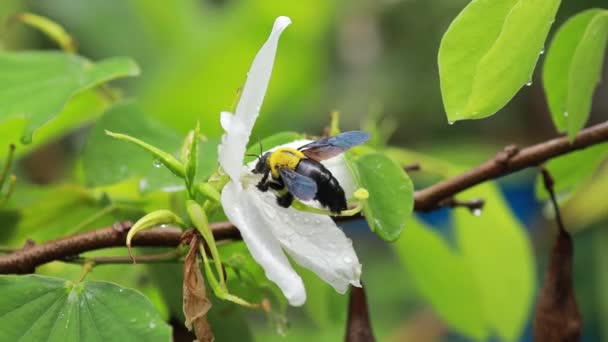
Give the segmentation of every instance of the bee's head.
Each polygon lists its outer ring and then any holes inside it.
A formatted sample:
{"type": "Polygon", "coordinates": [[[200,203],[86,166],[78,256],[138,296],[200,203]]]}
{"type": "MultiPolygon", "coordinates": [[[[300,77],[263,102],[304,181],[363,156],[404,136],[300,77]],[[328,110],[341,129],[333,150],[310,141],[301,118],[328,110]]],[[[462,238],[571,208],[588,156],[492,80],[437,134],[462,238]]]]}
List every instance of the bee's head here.
{"type": "Polygon", "coordinates": [[[255,166],[255,168],[251,171],[255,174],[263,174],[267,173],[270,169],[268,162],[269,157],[271,153],[272,152],[268,152],[260,156],[257,156],[258,160],[258,161],[255,166]]]}

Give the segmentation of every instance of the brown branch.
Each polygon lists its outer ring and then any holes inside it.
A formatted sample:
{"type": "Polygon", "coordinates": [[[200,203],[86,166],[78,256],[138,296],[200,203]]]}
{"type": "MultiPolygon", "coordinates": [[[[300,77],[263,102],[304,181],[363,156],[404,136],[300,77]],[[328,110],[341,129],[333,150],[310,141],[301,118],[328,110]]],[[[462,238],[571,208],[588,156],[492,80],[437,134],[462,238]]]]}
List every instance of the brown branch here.
{"type": "Polygon", "coordinates": [[[429,211],[435,209],[440,201],[453,196],[462,191],[489,180],[502,177],[511,173],[530,167],[538,166],[549,159],[600,143],[608,141],[608,122],[604,122],[581,131],[571,144],[567,137],[560,137],[519,150],[511,146],[500,152],[493,158],[474,168],[460,175],[435,184],[415,193],[415,211],[429,211]]]}
{"type": "MultiPolygon", "coordinates": [[[[458,193],[488,180],[501,177],[522,169],[539,165],[549,159],[597,144],[608,141],[608,121],[582,130],[571,144],[566,137],[557,138],[520,150],[513,146],[507,147],[493,158],[474,168],[458,176],[443,181],[414,193],[416,211],[426,211],[433,210],[450,201],[461,204],[466,202],[454,202],[453,197],[458,193]]],[[[124,246],[127,232],[131,225],[127,222],[116,226],[82,233],[26,248],[10,254],[0,256],[0,273],[24,273],[33,272],[35,267],[54,260],[61,260],[89,251],[103,248],[124,246]]],[[[133,239],[133,246],[175,247],[179,245],[182,231],[164,228],[141,232],[133,239]]],[[[211,224],[217,241],[240,239],[238,229],[228,222],[211,224]]],[[[347,218],[339,218],[339,221],[359,219],[360,215],[347,218]]]]}
{"type": "MultiPolygon", "coordinates": [[[[27,247],[11,254],[0,256],[0,274],[11,273],[31,273],[38,266],[54,260],[62,260],[89,251],[113,247],[124,247],[127,233],[132,226],[132,222],[122,222],[111,227],[103,228],[66,237],[40,244],[27,247]]],[[[132,246],[155,247],[175,247],[180,245],[183,231],[176,228],[155,228],[140,232],[135,236],[132,242],[132,246]]],[[[240,239],[240,234],[236,228],[228,222],[210,224],[216,240],[233,240],[240,239]]]]}

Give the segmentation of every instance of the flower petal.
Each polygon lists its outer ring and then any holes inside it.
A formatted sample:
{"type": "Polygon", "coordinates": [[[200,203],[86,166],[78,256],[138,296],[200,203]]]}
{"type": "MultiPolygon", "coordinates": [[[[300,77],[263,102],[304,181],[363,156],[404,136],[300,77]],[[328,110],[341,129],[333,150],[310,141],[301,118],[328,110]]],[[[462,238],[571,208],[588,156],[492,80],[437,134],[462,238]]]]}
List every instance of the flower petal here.
{"type": "Polygon", "coordinates": [[[261,193],[256,189],[251,187],[241,190],[234,182],[230,182],[223,188],[221,200],[224,211],[229,219],[239,230],[252,256],[265,271],[266,277],[278,285],[291,305],[298,306],[302,305],[306,299],[306,295],[302,279],[293,269],[282,249],[270,226],[277,223],[273,220],[274,211],[267,211],[260,198],[261,193]]]}
{"type": "MultiPolygon", "coordinates": [[[[261,192],[252,186],[248,186],[242,191],[239,200],[248,202],[243,204],[251,207],[251,212],[258,211],[256,214],[252,213],[243,214],[243,223],[234,221],[231,215],[227,213],[229,218],[240,230],[250,250],[258,262],[268,273],[273,266],[257,258],[251,248],[256,247],[247,242],[244,231],[241,225],[248,231],[264,229],[264,234],[272,233],[273,237],[263,237],[267,239],[278,239],[283,247],[298,264],[314,272],[326,282],[333,286],[338,292],[343,293],[347,290],[349,284],[360,286],[361,267],[351,241],[342,231],[329,216],[303,212],[290,208],[283,208],[278,205],[275,196],[272,192],[261,192]]],[[[226,206],[235,205],[233,199],[224,198],[223,194],[222,203],[226,212],[226,206]]],[[[283,289],[279,283],[268,276],[272,280],[276,282],[283,289]]]]}
{"type": "Polygon", "coordinates": [[[332,174],[338,181],[343,189],[345,193],[347,200],[353,197],[354,193],[357,189],[356,183],[354,179],[352,171],[348,165],[344,156],[345,155],[340,155],[324,161],[322,163],[332,174]]]}
{"type": "Polygon", "coordinates": [[[268,85],[272,71],[279,38],[283,31],[292,21],[287,17],[278,17],[275,22],[270,36],[257,54],[252,64],[238,104],[234,115],[227,112],[221,113],[221,124],[225,131],[219,150],[219,162],[224,170],[239,187],[238,178],[241,172],[247,143],[261,107],[268,85]]]}
{"type": "Polygon", "coordinates": [[[352,242],[335,223],[329,216],[298,211],[292,208],[282,208],[276,205],[274,199],[269,204],[265,199],[264,204],[269,207],[273,206],[278,214],[274,224],[270,226],[275,236],[295,262],[317,274],[323,280],[334,287],[339,293],[345,293],[350,284],[360,287],[361,265],[353,248],[352,242]]]}

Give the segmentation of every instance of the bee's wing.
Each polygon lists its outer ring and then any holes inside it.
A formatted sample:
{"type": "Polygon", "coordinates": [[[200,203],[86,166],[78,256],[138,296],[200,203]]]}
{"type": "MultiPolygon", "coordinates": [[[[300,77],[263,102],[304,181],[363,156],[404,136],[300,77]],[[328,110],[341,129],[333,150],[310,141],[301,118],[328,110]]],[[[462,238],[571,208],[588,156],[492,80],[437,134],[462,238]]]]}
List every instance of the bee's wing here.
{"type": "Polygon", "coordinates": [[[279,172],[283,181],[291,194],[298,198],[302,200],[313,200],[317,192],[317,185],[314,180],[308,177],[299,174],[292,170],[284,168],[279,168],[279,172]]]}
{"type": "Polygon", "coordinates": [[[363,131],[350,131],[315,141],[300,147],[299,150],[307,157],[314,160],[319,161],[325,160],[331,158],[340,154],[352,147],[362,144],[369,140],[370,134],[363,131]]]}

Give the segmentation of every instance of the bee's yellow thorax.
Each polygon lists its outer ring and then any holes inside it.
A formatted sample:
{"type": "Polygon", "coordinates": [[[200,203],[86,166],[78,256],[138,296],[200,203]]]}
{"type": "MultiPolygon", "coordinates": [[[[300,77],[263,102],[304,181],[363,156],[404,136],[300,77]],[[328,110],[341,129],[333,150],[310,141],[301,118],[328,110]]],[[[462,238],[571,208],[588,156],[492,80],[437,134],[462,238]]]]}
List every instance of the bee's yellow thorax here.
{"type": "Polygon", "coordinates": [[[289,169],[294,171],[301,159],[305,158],[304,154],[296,149],[284,147],[276,150],[270,155],[269,159],[269,163],[271,170],[272,177],[276,179],[279,178],[279,174],[278,167],[289,169]]]}

